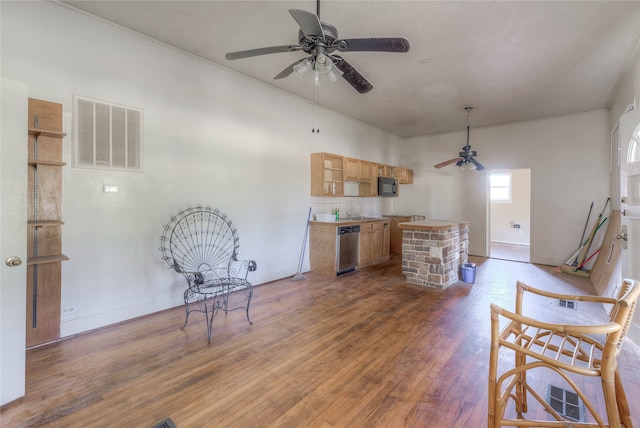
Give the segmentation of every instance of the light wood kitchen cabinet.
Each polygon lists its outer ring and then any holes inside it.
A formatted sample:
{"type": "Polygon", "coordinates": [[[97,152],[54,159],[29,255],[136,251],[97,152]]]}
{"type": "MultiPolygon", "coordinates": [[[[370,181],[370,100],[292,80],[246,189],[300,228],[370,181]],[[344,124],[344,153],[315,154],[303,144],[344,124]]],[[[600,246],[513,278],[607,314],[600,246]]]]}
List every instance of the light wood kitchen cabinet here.
{"type": "Polygon", "coordinates": [[[344,157],[325,153],[315,153],[311,155],[311,196],[343,196],[344,192],[344,157]]]}
{"type": "Polygon", "coordinates": [[[358,258],[357,269],[388,261],[390,257],[390,220],[385,218],[380,220],[366,221],[341,221],[337,223],[331,222],[311,221],[309,232],[309,257],[311,270],[326,276],[335,277],[337,269],[337,228],[346,225],[360,225],[360,229],[358,245],[358,258]]]}
{"type": "Polygon", "coordinates": [[[390,228],[390,250],[391,254],[402,254],[402,230],[398,226],[399,223],[407,222],[411,221],[411,216],[393,216],[390,220],[391,225],[390,228]]]}
{"type": "Polygon", "coordinates": [[[399,184],[412,184],[413,182],[413,170],[402,167],[394,167],[393,176],[398,178],[399,184]]]}
{"type": "Polygon", "coordinates": [[[383,225],[382,244],[382,260],[386,260],[385,261],[390,259],[390,223],[386,223],[386,227],[385,225],[383,225]]]}
{"type": "Polygon", "coordinates": [[[309,230],[309,251],[310,267],[312,271],[331,277],[336,277],[336,244],[337,236],[335,223],[325,222],[311,222],[309,230]]]}
{"type": "Polygon", "coordinates": [[[388,165],[378,164],[378,177],[395,177],[394,172],[394,167],[388,165]]]}
{"type": "Polygon", "coordinates": [[[360,231],[359,256],[359,260],[358,267],[363,267],[389,260],[390,254],[389,246],[390,242],[390,221],[383,221],[362,223],[360,231]]]}
{"type": "Polygon", "coordinates": [[[376,163],[368,161],[323,152],[311,154],[311,196],[345,196],[378,197],[378,177],[391,177],[398,178],[399,184],[413,184],[413,171],[409,169],[376,163]],[[345,193],[345,183],[358,183],[357,193],[348,185],[345,193]]]}
{"type": "Polygon", "coordinates": [[[372,226],[371,222],[366,224],[361,224],[360,234],[359,239],[359,255],[358,266],[362,266],[366,265],[371,261],[372,257],[371,251],[372,243],[372,226]]]}
{"type": "Polygon", "coordinates": [[[367,196],[374,197],[378,196],[378,164],[371,162],[369,167],[370,173],[370,183],[367,196]]]}
{"type": "Polygon", "coordinates": [[[348,158],[344,157],[345,171],[345,181],[350,181],[366,183],[370,183],[370,162],[358,159],[348,158]]]}

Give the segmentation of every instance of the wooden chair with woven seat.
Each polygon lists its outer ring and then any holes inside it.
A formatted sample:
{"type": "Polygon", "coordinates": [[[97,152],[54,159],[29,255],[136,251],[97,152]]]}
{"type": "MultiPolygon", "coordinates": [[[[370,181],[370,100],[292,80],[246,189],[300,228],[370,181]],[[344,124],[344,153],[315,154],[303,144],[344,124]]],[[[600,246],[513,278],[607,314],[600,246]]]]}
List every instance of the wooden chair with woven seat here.
{"type": "Polygon", "coordinates": [[[489,369],[488,426],[492,428],[502,426],[569,427],[583,427],[592,426],[616,428],[620,427],[631,428],[632,424],[627,400],[617,366],[617,357],[630,324],[640,291],[640,280],[623,280],[618,297],[613,298],[584,295],[574,296],[543,291],[518,282],[515,313],[491,304],[491,345],[489,369]],[[609,323],[599,325],[555,324],[523,316],[523,299],[526,291],[540,296],[568,301],[596,302],[612,305],[609,323]],[[534,369],[548,369],[550,375],[562,379],[581,401],[589,416],[589,421],[578,421],[568,418],[544,400],[538,384],[537,390],[531,385],[540,379],[538,372],[532,373],[534,369]],[[542,412],[550,416],[554,420],[526,419],[524,414],[530,411],[527,400],[529,394],[541,405],[542,412]],[[582,382],[580,376],[600,377],[603,394],[593,394],[593,383],[582,382]],[[506,353],[515,357],[514,363],[499,372],[499,365],[504,365],[506,353]],[[596,408],[595,400],[599,399],[597,395],[604,399],[604,406],[600,405],[601,415],[596,408]],[[509,417],[515,413],[515,417],[507,418],[505,412],[511,399],[516,409],[510,408],[509,417]],[[500,331],[500,320],[507,323],[500,331]]]}

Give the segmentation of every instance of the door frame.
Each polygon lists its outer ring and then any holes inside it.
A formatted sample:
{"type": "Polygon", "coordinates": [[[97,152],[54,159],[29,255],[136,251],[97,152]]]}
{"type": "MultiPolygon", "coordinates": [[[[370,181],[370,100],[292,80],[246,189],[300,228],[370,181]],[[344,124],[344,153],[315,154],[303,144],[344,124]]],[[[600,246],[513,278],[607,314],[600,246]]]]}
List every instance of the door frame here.
{"type": "Polygon", "coordinates": [[[486,180],[487,180],[486,203],[487,208],[486,225],[486,251],[487,257],[491,258],[492,228],[492,218],[494,214],[492,209],[492,205],[490,187],[490,176],[492,172],[504,171],[509,172],[521,170],[527,170],[529,174],[529,189],[528,187],[529,205],[528,219],[529,227],[529,253],[527,263],[531,263],[533,251],[533,244],[532,239],[534,226],[532,221],[533,215],[533,167],[522,167],[520,168],[508,168],[491,170],[487,171],[486,180]]]}

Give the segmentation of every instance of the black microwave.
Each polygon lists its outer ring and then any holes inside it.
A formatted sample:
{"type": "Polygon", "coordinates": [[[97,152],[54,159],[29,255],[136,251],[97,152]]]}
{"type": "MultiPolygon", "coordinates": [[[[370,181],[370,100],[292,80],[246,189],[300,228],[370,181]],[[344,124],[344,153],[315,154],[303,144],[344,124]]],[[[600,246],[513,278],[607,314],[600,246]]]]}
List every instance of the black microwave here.
{"type": "Polygon", "coordinates": [[[398,186],[397,179],[392,177],[378,177],[378,196],[387,197],[392,197],[397,196],[398,186]]]}

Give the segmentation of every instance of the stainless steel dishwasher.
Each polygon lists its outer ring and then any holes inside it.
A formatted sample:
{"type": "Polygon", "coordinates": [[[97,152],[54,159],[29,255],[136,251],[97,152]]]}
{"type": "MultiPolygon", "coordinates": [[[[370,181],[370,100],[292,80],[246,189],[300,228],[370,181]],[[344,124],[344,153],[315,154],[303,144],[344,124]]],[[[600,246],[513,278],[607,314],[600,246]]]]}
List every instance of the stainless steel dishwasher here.
{"type": "Polygon", "coordinates": [[[357,264],[358,258],[359,237],[360,229],[360,225],[354,225],[350,226],[345,226],[337,227],[337,244],[336,252],[337,256],[336,265],[336,269],[337,275],[342,275],[354,271],[357,264]]]}

